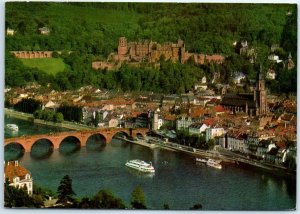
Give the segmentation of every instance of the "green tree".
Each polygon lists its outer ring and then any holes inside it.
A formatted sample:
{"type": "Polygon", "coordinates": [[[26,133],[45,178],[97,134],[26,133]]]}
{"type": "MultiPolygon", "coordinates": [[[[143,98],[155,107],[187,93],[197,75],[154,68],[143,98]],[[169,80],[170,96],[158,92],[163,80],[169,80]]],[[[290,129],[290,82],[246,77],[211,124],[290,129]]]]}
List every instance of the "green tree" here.
{"type": "Polygon", "coordinates": [[[202,205],[200,204],[195,204],[194,206],[189,209],[192,210],[197,210],[202,209],[202,205]]]}
{"type": "Polygon", "coordinates": [[[53,119],[54,122],[59,123],[63,122],[64,120],[63,114],[60,112],[58,112],[54,114],[53,119]]]}
{"type": "Polygon", "coordinates": [[[132,193],[131,206],[132,204],[133,209],[147,209],[145,199],[144,193],[141,187],[139,186],[137,187],[136,187],[132,193]]]}
{"type": "Polygon", "coordinates": [[[95,127],[98,127],[98,125],[100,121],[100,115],[98,111],[96,111],[94,121],[93,122],[95,127]]]}
{"type": "Polygon", "coordinates": [[[207,146],[208,150],[213,150],[215,145],[215,140],[214,139],[210,139],[209,141],[208,139],[207,146]]]}
{"type": "Polygon", "coordinates": [[[110,209],[125,209],[125,206],[123,202],[120,198],[115,197],[110,191],[106,190],[100,190],[93,198],[92,200],[95,207],[95,208],[110,209]]]}
{"type": "Polygon", "coordinates": [[[8,179],[7,179],[4,185],[4,206],[7,207],[28,207],[32,208],[33,207],[40,208],[43,204],[43,203],[37,195],[34,195],[34,197],[29,196],[27,193],[27,192],[26,188],[16,188],[12,186],[9,186],[9,182],[8,179]]]}
{"type": "Polygon", "coordinates": [[[60,184],[57,189],[58,197],[57,203],[67,204],[69,202],[73,203],[74,202],[73,195],[75,195],[75,194],[72,187],[72,179],[68,176],[70,175],[65,175],[60,182],[60,184]]]}

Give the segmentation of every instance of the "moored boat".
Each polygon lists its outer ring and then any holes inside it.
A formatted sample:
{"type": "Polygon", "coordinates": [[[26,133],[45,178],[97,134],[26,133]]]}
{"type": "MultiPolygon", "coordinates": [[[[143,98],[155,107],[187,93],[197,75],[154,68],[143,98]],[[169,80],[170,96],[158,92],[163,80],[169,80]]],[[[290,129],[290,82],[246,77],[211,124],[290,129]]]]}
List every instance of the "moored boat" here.
{"type": "Polygon", "coordinates": [[[205,159],[200,158],[196,158],[196,161],[199,162],[203,163],[207,163],[207,160],[205,159]]]}
{"type": "Polygon", "coordinates": [[[131,160],[126,162],[125,165],[131,168],[144,172],[154,173],[155,171],[154,167],[153,167],[151,162],[149,163],[146,162],[141,160],[135,159],[137,160],[131,160]]]}
{"type": "Polygon", "coordinates": [[[222,165],[220,163],[222,162],[219,160],[209,159],[208,158],[207,165],[218,169],[222,169],[222,165]]]}
{"type": "Polygon", "coordinates": [[[13,131],[18,131],[19,129],[19,127],[15,124],[7,124],[6,127],[8,130],[13,131]]]}

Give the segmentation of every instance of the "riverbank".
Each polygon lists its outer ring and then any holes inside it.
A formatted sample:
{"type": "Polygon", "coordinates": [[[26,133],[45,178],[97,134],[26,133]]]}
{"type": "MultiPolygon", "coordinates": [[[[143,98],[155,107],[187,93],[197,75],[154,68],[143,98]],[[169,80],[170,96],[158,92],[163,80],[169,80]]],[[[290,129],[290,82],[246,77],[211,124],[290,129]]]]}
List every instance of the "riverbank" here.
{"type": "Polygon", "coordinates": [[[80,124],[67,121],[63,121],[62,123],[57,123],[49,121],[39,120],[41,119],[35,119],[32,114],[31,114],[20,112],[5,108],[5,115],[19,119],[29,121],[34,123],[39,124],[45,125],[58,127],[63,128],[67,128],[67,129],[80,131],[81,130],[90,130],[95,128],[88,126],[80,124]]]}
{"type": "Polygon", "coordinates": [[[209,158],[213,159],[217,159],[222,161],[222,165],[229,165],[242,168],[248,168],[257,169],[271,173],[278,176],[284,176],[284,177],[288,176],[291,178],[296,178],[296,173],[289,170],[282,166],[278,166],[273,164],[256,161],[231,152],[228,155],[228,151],[224,152],[222,147],[218,150],[208,151],[197,149],[190,147],[174,143],[162,141],[157,141],[154,143],[147,143],[145,139],[143,143],[140,141],[132,141],[128,140],[126,141],[151,148],[159,148],[172,151],[184,153],[193,157],[194,161],[197,157],[204,158],[209,159],[209,158]]]}

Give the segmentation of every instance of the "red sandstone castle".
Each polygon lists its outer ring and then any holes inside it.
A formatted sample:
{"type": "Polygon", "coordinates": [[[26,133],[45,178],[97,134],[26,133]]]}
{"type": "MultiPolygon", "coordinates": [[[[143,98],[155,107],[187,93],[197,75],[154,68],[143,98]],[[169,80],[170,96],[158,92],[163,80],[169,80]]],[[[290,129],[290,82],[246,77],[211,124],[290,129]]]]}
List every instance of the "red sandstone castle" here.
{"type": "Polygon", "coordinates": [[[136,65],[142,62],[152,63],[156,63],[162,58],[166,60],[171,60],[172,62],[176,62],[185,63],[188,59],[193,58],[196,64],[203,64],[206,62],[224,63],[222,62],[226,59],[220,55],[214,55],[210,56],[202,54],[192,53],[188,53],[185,49],[185,45],[183,41],[179,39],[176,43],[166,42],[168,43],[159,44],[159,43],[147,40],[136,42],[127,42],[127,40],[124,36],[119,38],[118,53],[111,53],[106,61],[93,62],[92,67],[95,69],[106,69],[110,70],[115,69],[120,67],[122,62],[125,62],[129,64],[136,65]]]}

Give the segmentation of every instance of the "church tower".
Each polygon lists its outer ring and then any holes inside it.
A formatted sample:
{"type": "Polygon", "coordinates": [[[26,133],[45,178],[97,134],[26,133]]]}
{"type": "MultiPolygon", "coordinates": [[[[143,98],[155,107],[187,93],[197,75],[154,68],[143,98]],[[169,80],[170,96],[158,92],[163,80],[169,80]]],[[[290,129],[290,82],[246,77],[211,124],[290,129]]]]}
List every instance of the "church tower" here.
{"type": "Polygon", "coordinates": [[[266,97],[265,82],[264,77],[262,71],[262,66],[260,66],[260,70],[258,73],[256,83],[256,88],[254,92],[254,99],[256,106],[256,115],[262,115],[267,113],[267,104],[266,97]]]}

